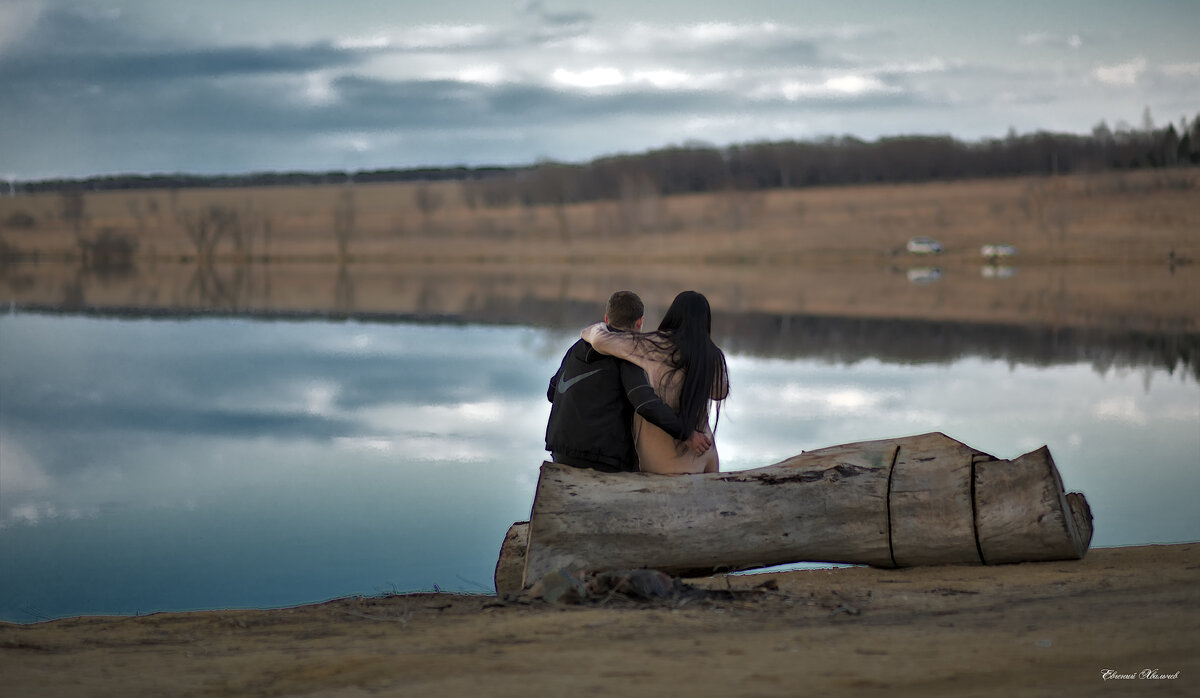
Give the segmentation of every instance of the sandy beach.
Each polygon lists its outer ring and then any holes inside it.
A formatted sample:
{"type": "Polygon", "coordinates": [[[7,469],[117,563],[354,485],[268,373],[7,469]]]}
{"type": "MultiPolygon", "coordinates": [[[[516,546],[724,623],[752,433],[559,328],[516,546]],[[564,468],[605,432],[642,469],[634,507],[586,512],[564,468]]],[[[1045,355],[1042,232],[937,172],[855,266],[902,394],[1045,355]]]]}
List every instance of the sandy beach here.
{"type": "Polygon", "coordinates": [[[1200,680],[1200,543],[1091,550],[1083,560],[994,566],[939,566],[891,570],[862,567],[714,577],[685,582],[713,593],[704,598],[647,601],[618,596],[570,605],[479,595],[432,593],[344,599],[299,608],[157,614],[140,617],[87,617],[27,625],[0,624],[0,694],[10,696],[143,695],[427,695],[431,696],[630,695],[756,696],[832,695],[1197,695],[1200,680]]]}

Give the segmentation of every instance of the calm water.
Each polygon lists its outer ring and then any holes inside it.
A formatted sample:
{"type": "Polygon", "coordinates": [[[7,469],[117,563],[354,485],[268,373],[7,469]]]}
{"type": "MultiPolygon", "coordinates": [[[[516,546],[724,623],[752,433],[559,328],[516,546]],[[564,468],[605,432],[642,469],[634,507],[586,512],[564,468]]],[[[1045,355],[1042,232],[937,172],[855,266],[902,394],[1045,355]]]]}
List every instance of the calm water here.
{"type": "MultiPolygon", "coordinates": [[[[357,594],[420,590],[491,591],[496,554],[509,523],[527,518],[543,449],[546,383],[576,333],[535,328],[232,319],[138,320],[16,313],[0,316],[0,620],[25,622],[62,616],[241,607],[277,607],[357,594]]],[[[1173,364],[1111,367],[1110,362],[1057,360],[1045,365],[974,355],[917,361],[868,358],[760,358],[729,341],[733,391],[717,432],[725,470],[763,466],[804,450],[853,441],[939,431],[1004,459],[1049,444],[1068,488],[1086,493],[1096,518],[1095,546],[1200,540],[1200,389],[1194,371],[1173,364]]]]}

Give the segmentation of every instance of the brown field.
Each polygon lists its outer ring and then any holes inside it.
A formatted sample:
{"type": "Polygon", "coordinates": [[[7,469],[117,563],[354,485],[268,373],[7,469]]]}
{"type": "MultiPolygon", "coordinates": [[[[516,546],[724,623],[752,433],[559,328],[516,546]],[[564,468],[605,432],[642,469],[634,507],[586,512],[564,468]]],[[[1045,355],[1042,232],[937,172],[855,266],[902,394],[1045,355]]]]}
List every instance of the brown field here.
{"type": "Polygon", "coordinates": [[[992,566],[936,566],[894,570],[857,568],[710,578],[693,582],[704,587],[741,591],[735,598],[649,603],[618,599],[581,606],[528,603],[480,595],[427,594],[341,600],[313,606],[265,611],[218,611],[117,618],[78,618],[24,626],[0,623],[0,694],[17,696],[240,695],[606,696],[956,696],[1197,695],[1200,677],[1200,544],[1092,550],[1083,560],[992,566]],[[1161,678],[1103,679],[1106,668],[1126,677],[1153,670],[1161,678]]]}
{"type": "Polygon", "coordinates": [[[657,197],[565,206],[468,207],[460,183],[91,192],[76,198],[55,194],[0,197],[0,299],[11,304],[76,308],[131,308],[459,315],[526,301],[598,303],[617,287],[634,288],[659,310],[680,290],[693,287],[708,294],[718,313],[754,312],[1193,332],[1200,328],[1200,170],[1165,171],[657,197]],[[905,241],[918,234],[937,238],[946,250],[941,256],[906,254],[905,241]],[[981,257],[981,244],[1011,243],[1019,255],[999,266],[981,257]],[[922,270],[935,267],[940,277],[928,284],[922,270]]]}

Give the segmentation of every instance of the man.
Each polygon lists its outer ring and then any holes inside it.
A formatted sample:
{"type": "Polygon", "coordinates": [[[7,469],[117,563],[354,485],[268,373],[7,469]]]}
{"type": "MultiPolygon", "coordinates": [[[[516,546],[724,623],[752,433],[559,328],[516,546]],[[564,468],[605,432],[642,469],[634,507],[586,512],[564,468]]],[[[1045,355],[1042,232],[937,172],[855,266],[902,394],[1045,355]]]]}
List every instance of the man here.
{"type": "MultiPolygon", "coordinates": [[[[546,446],[555,462],[607,472],[637,472],[638,464],[632,433],[633,414],[637,414],[702,454],[712,445],[708,435],[685,428],[676,413],[657,396],[643,369],[624,360],[598,353],[586,342],[579,340],[566,353],[558,371],[551,379],[547,395],[552,407],[546,433],[546,446]]],[[[608,299],[604,321],[613,331],[640,331],[645,307],[640,298],[631,291],[618,291],[608,299]]]]}

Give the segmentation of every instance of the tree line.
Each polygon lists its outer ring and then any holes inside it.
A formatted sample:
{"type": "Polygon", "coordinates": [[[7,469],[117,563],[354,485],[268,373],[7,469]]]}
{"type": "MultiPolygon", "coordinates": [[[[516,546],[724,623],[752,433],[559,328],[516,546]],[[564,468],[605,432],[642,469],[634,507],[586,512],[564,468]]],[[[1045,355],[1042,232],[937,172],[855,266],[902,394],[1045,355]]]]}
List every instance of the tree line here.
{"type": "Polygon", "coordinates": [[[897,136],[868,141],[849,136],[806,141],[757,142],[720,147],[693,142],[635,154],[603,157],[584,163],[541,162],[526,166],[458,167],[309,172],[271,172],[210,176],[179,174],[125,175],[10,183],[10,189],[24,192],[297,185],[344,183],[461,181],[467,205],[490,207],[548,204],[562,205],[595,200],[626,200],[677,194],[736,190],[749,191],[853,184],[913,182],[1032,175],[1046,175],[1200,165],[1200,118],[1155,128],[1147,109],[1142,129],[1120,124],[1115,130],[1102,121],[1088,135],[1036,132],[968,142],[949,136],[897,136]]]}

